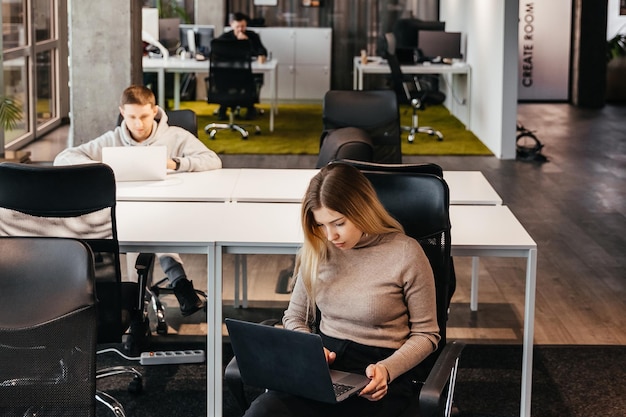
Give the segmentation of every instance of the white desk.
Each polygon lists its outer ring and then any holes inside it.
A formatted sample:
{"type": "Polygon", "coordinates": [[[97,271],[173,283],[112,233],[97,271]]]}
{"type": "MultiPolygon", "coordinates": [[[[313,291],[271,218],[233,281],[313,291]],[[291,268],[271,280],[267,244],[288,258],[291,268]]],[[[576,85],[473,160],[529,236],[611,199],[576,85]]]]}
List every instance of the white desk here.
{"type": "MultiPolygon", "coordinates": [[[[299,203],[305,192],[310,180],[319,170],[315,169],[242,169],[232,194],[232,202],[280,202],[299,203]]],[[[502,199],[480,171],[444,171],[443,176],[449,187],[450,193],[450,205],[502,205],[502,199]]]]}
{"type": "Polygon", "coordinates": [[[241,172],[241,169],[219,169],[210,171],[194,172],[173,172],[168,174],[165,180],[157,181],[117,182],[116,201],[180,201],[191,202],[195,201],[214,202],[230,202],[232,193],[241,172]]]}
{"type": "MultiPolygon", "coordinates": [[[[169,72],[174,74],[174,109],[180,108],[180,73],[208,73],[209,69],[209,60],[198,61],[194,59],[182,59],[177,56],[171,56],[167,59],[159,58],[153,58],[143,57],[142,64],[144,72],[156,72],[158,78],[159,106],[165,110],[165,73],[169,72]]],[[[252,72],[257,73],[268,74],[269,84],[271,109],[270,112],[270,131],[274,130],[274,116],[277,111],[277,69],[278,63],[276,59],[271,59],[262,64],[255,61],[252,64],[252,72]]]]}
{"type": "MultiPolygon", "coordinates": [[[[463,62],[451,64],[430,64],[402,65],[401,69],[404,74],[439,74],[445,77],[462,76],[467,77],[467,91],[464,103],[467,107],[467,120],[466,127],[470,130],[471,116],[471,68],[469,64],[463,62]]],[[[390,68],[386,61],[380,57],[370,57],[367,64],[363,65],[360,57],[354,57],[353,62],[353,90],[363,90],[363,80],[365,74],[390,74],[390,68]]],[[[453,89],[453,80],[446,78],[444,80],[447,87],[448,95],[453,97],[456,95],[453,89]]]]}
{"type": "MultiPolygon", "coordinates": [[[[537,245],[516,218],[506,206],[450,206],[451,221],[454,232],[452,236],[452,256],[467,256],[522,257],[527,259],[526,275],[521,402],[520,409],[520,417],[530,417],[533,347],[537,245]]],[[[299,224],[300,205],[279,203],[249,203],[247,204],[231,204],[227,213],[215,230],[216,246],[213,294],[221,294],[222,286],[222,257],[224,253],[247,254],[278,254],[294,254],[302,241],[302,233],[299,224]]],[[[212,315],[215,320],[208,328],[216,332],[212,340],[219,341],[222,329],[221,300],[215,299],[212,315]]],[[[216,391],[214,412],[217,417],[222,410],[221,397],[222,373],[213,375],[216,391]]],[[[207,358],[215,359],[214,369],[219,369],[222,360],[221,343],[212,346],[215,350],[214,355],[208,354],[207,358]]]]}

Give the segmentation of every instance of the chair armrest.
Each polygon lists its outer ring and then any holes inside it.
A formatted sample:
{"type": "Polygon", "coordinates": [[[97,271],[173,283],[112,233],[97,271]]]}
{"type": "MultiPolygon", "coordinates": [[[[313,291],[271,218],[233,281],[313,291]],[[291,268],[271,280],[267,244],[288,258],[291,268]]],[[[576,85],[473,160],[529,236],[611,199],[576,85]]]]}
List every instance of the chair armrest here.
{"type": "Polygon", "coordinates": [[[458,342],[451,342],[444,347],[427,378],[421,390],[419,398],[420,414],[423,417],[437,417],[445,415],[447,397],[451,398],[454,391],[454,386],[458,361],[465,344],[458,342]],[[448,385],[451,390],[450,396],[446,395],[448,385]]]}

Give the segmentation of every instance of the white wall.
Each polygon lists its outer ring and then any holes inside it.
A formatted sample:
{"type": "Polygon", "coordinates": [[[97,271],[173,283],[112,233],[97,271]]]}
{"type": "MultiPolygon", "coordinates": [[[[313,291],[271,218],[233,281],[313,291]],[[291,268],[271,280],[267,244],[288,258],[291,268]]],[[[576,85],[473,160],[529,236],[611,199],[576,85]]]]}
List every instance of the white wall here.
{"type": "Polygon", "coordinates": [[[572,7],[571,0],[520,0],[519,49],[519,67],[518,94],[520,100],[556,100],[567,101],[569,97],[569,81],[572,7]]]}
{"type": "Polygon", "coordinates": [[[608,14],[607,19],[607,39],[611,39],[613,37],[618,33],[626,33],[626,15],[619,15],[619,6],[620,0],[608,0],[607,10],[608,14]]]}
{"type": "Polygon", "coordinates": [[[446,31],[459,31],[465,34],[467,61],[472,66],[471,92],[471,122],[472,130],[476,135],[499,159],[515,159],[515,142],[517,113],[518,53],[518,26],[519,0],[440,0],[440,20],[446,21],[446,31]]]}

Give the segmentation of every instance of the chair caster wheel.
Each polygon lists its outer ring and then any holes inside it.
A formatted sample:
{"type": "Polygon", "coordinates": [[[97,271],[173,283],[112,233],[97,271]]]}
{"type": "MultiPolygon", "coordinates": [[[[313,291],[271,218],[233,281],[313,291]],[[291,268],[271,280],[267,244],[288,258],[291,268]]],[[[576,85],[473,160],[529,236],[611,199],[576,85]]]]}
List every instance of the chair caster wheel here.
{"type": "Polygon", "coordinates": [[[157,334],[162,335],[167,335],[168,333],[168,327],[166,323],[164,322],[159,322],[156,327],[156,330],[157,334]]]}
{"type": "Polygon", "coordinates": [[[142,392],[143,386],[142,382],[142,378],[138,376],[135,376],[131,381],[128,386],[128,392],[134,394],[139,394],[142,392]]]}

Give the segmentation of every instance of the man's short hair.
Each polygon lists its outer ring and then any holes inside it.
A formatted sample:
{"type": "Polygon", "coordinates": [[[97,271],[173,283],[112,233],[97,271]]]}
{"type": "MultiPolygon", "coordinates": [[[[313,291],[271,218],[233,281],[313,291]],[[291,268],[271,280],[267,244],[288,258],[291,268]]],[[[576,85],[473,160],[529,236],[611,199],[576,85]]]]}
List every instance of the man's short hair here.
{"type": "Polygon", "coordinates": [[[153,108],[156,104],[155,94],[148,88],[144,86],[140,85],[131,85],[124,90],[121,97],[120,103],[121,107],[127,104],[132,104],[143,105],[150,104],[153,108]]]}
{"type": "Polygon", "coordinates": [[[237,12],[233,14],[233,19],[231,20],[239,22],[240,21],[246,21],[246,24],[249,20],[249,17],[245,14],[241,12],[237,12]]]}

